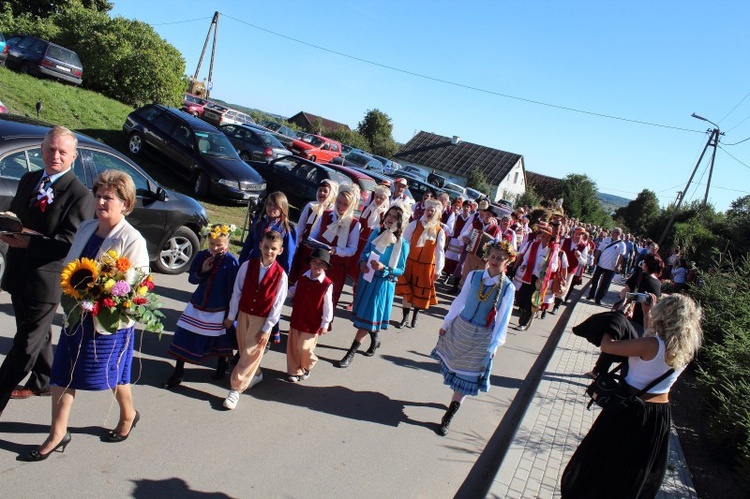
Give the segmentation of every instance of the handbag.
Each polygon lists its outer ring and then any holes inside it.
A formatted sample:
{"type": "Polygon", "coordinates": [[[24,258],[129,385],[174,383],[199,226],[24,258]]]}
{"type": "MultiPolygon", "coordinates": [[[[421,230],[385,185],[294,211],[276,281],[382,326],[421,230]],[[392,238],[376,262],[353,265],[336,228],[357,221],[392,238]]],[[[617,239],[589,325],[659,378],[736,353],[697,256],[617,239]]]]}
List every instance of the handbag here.
{"type": "Polygon", "coordinates": [[[674,369],[670,369],[649,384],[635,395],[631,395],[628,387],[624,381],[624,375],[617,373],[624,367],[625,363],[623,362],[612,370],[598,375],[594,381],[587,387],[586,392],[591,398],[587,405],[589,411],[594,402],[605,411],[613,415],[619,414],[631,407],[635,407],[640,411],[645,408],[645,402],[639,397],[665,379],[674,372],[674,369]]]}

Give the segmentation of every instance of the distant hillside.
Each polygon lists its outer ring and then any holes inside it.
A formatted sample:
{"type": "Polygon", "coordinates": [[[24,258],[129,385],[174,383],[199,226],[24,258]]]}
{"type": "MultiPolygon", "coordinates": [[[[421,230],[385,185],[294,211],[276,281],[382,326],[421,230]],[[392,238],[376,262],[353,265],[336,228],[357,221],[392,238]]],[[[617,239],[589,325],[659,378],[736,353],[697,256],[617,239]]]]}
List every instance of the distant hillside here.
{"type": "Polygon", "coordinates": [[[621,207],[627,206],[631,200],[629,199],[614,195],[598,192],[597,196],[601,203],[603,208],[609,213],[612,213],[621,207]]]}

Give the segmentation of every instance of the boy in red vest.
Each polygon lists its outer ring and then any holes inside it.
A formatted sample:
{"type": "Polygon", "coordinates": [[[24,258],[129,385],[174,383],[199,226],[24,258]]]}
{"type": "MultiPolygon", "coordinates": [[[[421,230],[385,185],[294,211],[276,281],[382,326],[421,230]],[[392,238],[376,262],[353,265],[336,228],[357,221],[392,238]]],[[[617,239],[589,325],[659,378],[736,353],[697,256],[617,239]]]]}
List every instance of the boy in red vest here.
{"type": "Polygon", "coordinates": [[[241,392],[262,381],[262,373],[259,368],[265,347],[269,339],[272,328],[279,320],[283,304],[286,298],[288,281],[286,273],[276,259],[283,251],[281,234],[273,229],[264,234],[260,244],[261,258],[253,258],[243,263],[237,274],[225,326],[230,327],[236,318],[237,322],[236,326],[239,355],[239,360],[230,377],[230,391],[223,404],[229,411],[236,407],[241,392]]]}
{"type": "Polygon", "coordinates": [[[288,380],[292,383],[309,378],[310,371],[318,359],[314,352],[318,336],[326,333],[333,316],[333,282],[327,277],[325,272],[330,266],[330,253],[325,249],[314,249],[308,261],[310,268],[297,281],[288,294],[292,299],[292,311],[287,346],[287,366],[288,380]]]}

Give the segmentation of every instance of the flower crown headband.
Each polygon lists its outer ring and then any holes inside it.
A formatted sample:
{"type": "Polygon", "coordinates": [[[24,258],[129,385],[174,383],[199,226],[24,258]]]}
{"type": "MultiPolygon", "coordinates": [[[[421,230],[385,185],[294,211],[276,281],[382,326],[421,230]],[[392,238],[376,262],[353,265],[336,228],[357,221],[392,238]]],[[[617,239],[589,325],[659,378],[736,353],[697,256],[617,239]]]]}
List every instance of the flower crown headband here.
{"type": "Polygon", "coordinates": [[[509,242],[505,240],[498,241],[493,239],[493,241],[486,243],[482,249],[487,260],[492,249],[497,249],[507,254],[510,262],[514,261],[516,257],[516,253],[509,242]]]}
{"type": "Polygon", "coordinates": [[[236,232],[237,228],[234,224],[215,224],[213,225],[204,227],[202,231],[202,235],[207,236],[213,239],[223,236],[228,237],[236,232]]]}

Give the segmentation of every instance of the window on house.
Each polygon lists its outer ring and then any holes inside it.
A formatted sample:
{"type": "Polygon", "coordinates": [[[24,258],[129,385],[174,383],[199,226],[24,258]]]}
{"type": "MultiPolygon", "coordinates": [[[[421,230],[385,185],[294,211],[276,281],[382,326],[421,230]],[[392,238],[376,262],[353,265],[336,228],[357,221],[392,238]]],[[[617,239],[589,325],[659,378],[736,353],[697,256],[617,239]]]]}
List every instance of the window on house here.
{"type": "Polygon", "coordinates": [[[518,183],[519,177],[519,172],[516,172],[514,178],[514,183],[518,183]]]}

